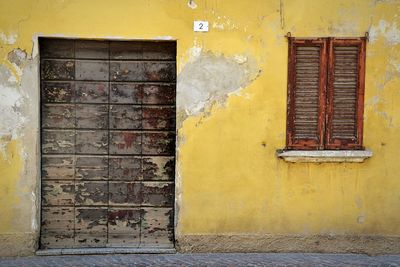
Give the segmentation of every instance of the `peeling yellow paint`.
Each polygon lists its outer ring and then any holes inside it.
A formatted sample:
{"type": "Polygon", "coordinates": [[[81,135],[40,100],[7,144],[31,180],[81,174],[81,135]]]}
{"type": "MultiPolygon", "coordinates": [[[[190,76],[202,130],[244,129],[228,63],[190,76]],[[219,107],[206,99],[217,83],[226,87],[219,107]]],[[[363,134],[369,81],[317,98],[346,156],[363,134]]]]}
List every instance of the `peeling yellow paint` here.
{"type": "MultiPolygon", "coordinates": [[[[0,233],[7,233],[14,232],[19,229],[15,225],[14,214],[19,211],[14,210],[16,205],[20,204],[18,196],[18,191],[19,189],[17,185],[21,173],[23,162],[20,155],[21,149],[19,141],[10,141],[5,145],[4,154],[0,154],[0,209],[1,213],[0,226],[0,233]]],[[[0,147],[5,140],[0,139],[0,147]]]]}
{"type": "MultiPolygon", "coordinates": [[[[256,0],[251,2],[238,0],[228,1],[203,0],[189,1],[142,0],[134,1],[123,0],[114,2],[104,0],[70,1],[44,1],[12,0],[0,2],[0,64],[5,65],[20,81],[26,74],[26,66],[20,74],[7,59],[9,53],[15,49],[28,52],[26,61],[36,64],[35,52],[38,36],[53,36],[82,38],[159,39],[161,35],[177,40],[178,48],[177,56],[178,74],[197,56],[212,52],[216,57],[232,59],[245,57],[254,58],[260,73],[237,94],[229,95],[225,105],[208,105],[204,112],[197,115],[178,117],[179,133],[177,168],[177,198],[179,209],[177,220],[177,236],[195,234],[278,234],[315,235],[319,234],[400,236],[400,165],[397,161],[400,144],[400,81],[398,67],[400,60],[400,47],[398,33],[400,3],[396,1],[351,0],[321,1],[256,0]],[[373,39],[367,46],[366,98],[364,136],[365,146],[373,151],[374,157],[361,164],[314,163],[290,164],[276,158],[274,150],[283,148],[285,140],[287,70],[287,44],[284,35],[288,32],[297,37],[359,37],[372,28],[373,39]],[[192,29],[194,20],[208,20],[213,27],[206,33],[195,33],[192,29]]],[[[36,194],[39,180],[35,172],[25,171],[38,163],[34,141],[30,148],[26,147],[37,132],[38,112],[24,112],[30,127],[10,141],[4,141],[7,156],[0,159],[0,233],[37,231],[30,223],[19,226],[12,221],[16,218],[36,221],[34,202],[21,201],[18,185],[28,182],[33,185],[25,192],[36,194]],[[22,158],[23,153],[30,155],[27,160],[22,158]]],[[[38,92],[21,85],[17,88],[31,97],[27,104],[37,108],[38,92]]],[[[177,102],[178,113],[182,114],[185,104],[177,102]]]]}

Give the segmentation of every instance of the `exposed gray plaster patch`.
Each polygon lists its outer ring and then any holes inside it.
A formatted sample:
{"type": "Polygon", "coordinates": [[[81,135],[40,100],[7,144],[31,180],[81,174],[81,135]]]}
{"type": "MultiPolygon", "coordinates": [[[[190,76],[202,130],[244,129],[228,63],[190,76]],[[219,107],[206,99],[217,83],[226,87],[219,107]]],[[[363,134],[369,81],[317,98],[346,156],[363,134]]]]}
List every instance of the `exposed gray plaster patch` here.
{"type": "Polygon", "coordinates": [[[24,100],[21,104],[19,109],[24,119],[18,134],[22,142],[22,148],[21,152],[23,161],[24,161],[22,174],[17,187],[21,189],[19,195],[20,203],[14,209],[23,211],[16,214],[14,219],[16,224],[18,223],[22,229],[28,229],[33,232],[37,232],[39,228],[38,226],[39,202],[39,187],[36,186],[39,182],[39,166],[37,157],[38,153],[39,121],[39,80],[39,69],[38,71],[39,62],[38,57],[34,58],[29,58],[23,62],[23,72],[21,79],[20,89],[24,94],[24,100]],[[27,206],[26,203],[33,203],[27,206]]]}
{"type": "Polygon", "coordinates": [[[18,36],[17,33],[13,32],[12,32],[8,34],[6,34],[2,32],[0,32],[0,41],[5,44],[8,45],[14,44],[16,41],[18,36]]]}
{"type": "MultiPolygon", "coordinates": [[[[22,93],[19,89],[19,86],[15,79],[10,78],[14,77],[7,67],[0,65],[0,128],[0,137],[9,136],[13,139],[15,139],[17,135],[18,131],[26,120],[22,113],[21,114],[20,108],[24,100],[24,97],[22,93]]],[[[2,145],[6,145],[3,142],[2,145]]]]}
{"type": "Polygon", "coordinates": [[[228,58],[222,55],[215,55],[211,53],[202,53],[193,61],[186,64],[183,68],[178,77],[177,86],[177,97],[178,109],[185,111],[186,115],[195,115],[201,112],[211,104],[215,102],[223,104],[230,93],[232,93],[245,87],[255,78],[259,70],[255,67],[255,63],[245,56],[239,55],[233,58],[228,58]]]}
{"type": "Polygon", "coordinates": [[[39,63],[38,57],[32,58],[28,56],[25,52],[19,49],[15,49],[8,54],[8,59],[17,70],[17,74],[13,74],[6,66],[0,64],[0,151],[7,160],[6,148],[9,142],[13,140],[19,140],[20,146],[17,152],[23,161],[21,173],[16,182],[17,193],[19,201],[12,206],[15,211],[12,221],[15,231],[26,233],[30,233],[34,238],[34,243],[26,243],[25,247],[18,250],[28,249],[33,251],[35,247],[38,233],[39,195],[39,189],[38,185],[39,177],[38,159],[39,115],[39,73],[38,69],[39,63]]]}
{"type": "Polygon", "coordinates": [[[400,31],[397,27],[397,25],[395,22],[391,24],[384,20],[380,20],[378,24],[378,25],[371,26],[369,30],[369,39],[371,43],[375,42],[378,38],[380,34],[381,35],[385,38],[385,42],[389,44],[390,45],[395,45],[400,44],[400,31]]]}
{"type": "Polygon", "coordinates": [[[18,48],[19,49],[15,49],[10,52],[9,52],[7,57],[10,62],[21,68],[23,64],[27,57],[27,55],[25,51],[18,48]]]}

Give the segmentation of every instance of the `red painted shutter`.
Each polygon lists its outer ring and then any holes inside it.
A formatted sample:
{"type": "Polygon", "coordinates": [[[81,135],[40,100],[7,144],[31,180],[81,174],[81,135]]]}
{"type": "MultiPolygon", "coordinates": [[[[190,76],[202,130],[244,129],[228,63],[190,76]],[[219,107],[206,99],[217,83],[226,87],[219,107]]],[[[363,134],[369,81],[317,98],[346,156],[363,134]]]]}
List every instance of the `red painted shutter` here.
{"type": "Polygon", "coordinates": [[[324,138],[325,102],[326,66],[326,42],[324,39],[302,40],[289,38],[288,86],[288,109],[287,132],[287,149],[319,149],[323,148],[324,138]]]}
{"type": "Polygon", "coordinates": [[[331,39],[329,46],[329,66],[327,96],[327,115],[326,146],[327,149],[362,149],[362,143],[363,112],[364,94],[365,60],[365,39],[344,40],[331,39]]]}

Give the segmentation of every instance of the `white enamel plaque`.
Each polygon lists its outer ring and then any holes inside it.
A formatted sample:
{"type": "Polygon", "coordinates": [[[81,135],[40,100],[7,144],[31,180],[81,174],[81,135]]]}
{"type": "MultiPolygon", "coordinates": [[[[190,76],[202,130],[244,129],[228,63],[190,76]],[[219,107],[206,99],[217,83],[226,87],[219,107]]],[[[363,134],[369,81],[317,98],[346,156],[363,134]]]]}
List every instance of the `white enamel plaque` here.
{"type": "Polygon", "coordinates": [[[208,32],[208,21],[194,21],[194,31],[197,32],[208,32]]]}

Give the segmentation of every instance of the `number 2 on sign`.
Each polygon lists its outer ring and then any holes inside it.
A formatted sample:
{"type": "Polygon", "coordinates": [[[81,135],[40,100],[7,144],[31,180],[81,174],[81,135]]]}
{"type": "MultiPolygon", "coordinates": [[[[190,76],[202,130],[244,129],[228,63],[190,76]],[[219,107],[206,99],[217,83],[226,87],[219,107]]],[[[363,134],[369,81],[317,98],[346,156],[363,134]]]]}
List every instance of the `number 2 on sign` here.
{"type": "Polygon", "coordinates": [[[208,21],[194,21],[194,31],[197,32],[207,32],[208,30],[208,21]]]}

